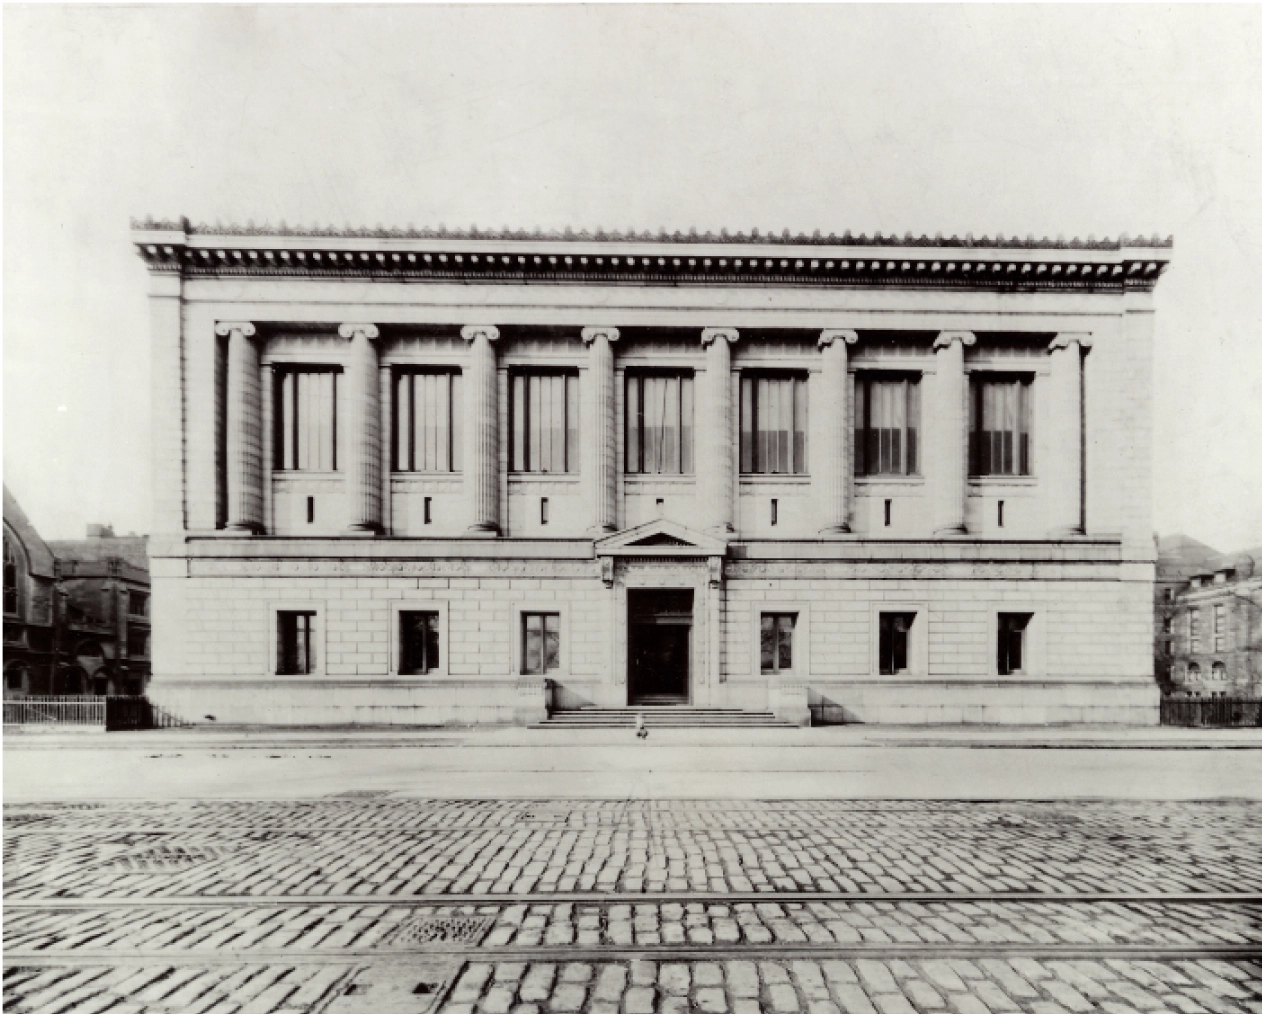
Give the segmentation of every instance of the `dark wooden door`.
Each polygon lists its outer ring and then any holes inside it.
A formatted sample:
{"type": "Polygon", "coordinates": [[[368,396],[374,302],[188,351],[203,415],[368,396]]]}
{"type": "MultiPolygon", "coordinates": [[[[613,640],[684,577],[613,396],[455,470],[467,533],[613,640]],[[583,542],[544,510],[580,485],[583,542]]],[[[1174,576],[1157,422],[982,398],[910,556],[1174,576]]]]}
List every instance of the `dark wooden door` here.
{"type": "Polygon", "coordinates": [[[687,704],[689,699],[689,663],[691,627],[685,624],[633,623],[629,629],[629,675],[630,699],[632,704],[687,704]]]}

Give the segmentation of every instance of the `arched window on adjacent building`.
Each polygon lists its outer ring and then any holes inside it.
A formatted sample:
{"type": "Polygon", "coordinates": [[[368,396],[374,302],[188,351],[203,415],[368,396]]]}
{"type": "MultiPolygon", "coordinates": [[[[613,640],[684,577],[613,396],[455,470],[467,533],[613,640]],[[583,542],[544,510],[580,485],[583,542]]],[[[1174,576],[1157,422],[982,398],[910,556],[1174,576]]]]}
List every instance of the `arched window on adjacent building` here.
{"type": "Polygon", "coordinates": [[[19,613],[18,555],[7,530],[5,530],[3,540],[4,561],[3,574],[3,610],[6,615],[15,615],[19,613]]]}
{"type": "Polygon", "coordinates": [[[1199,681],[1201,676],[1201,670],[1199,664],[1194,662],[1188,664],[1187,671],[1187,679],[1191,682],[1199,681]]]}
{"type": "Polygon", "coordinates": [[[1227,676],[1224,662],[1217,661],[1212,664],[1211,671],[1212,680],[1225,681],[1227,676]]]}

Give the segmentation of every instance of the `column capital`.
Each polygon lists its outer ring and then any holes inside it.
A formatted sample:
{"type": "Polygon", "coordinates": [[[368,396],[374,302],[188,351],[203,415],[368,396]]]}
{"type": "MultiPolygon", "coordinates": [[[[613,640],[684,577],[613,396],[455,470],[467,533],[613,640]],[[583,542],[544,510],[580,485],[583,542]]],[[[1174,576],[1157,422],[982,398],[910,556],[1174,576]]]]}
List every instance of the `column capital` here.
{"type": "Polygon", "coordinates": [[[379,329],[375,324],[361,323],[344,323],[339,325],[338,332],[342,338],[351,339],[361,335],[371,340],[379,337],[379,329]]]}
{"type": "Polygon", "coordinates": [[[581,332],[581,338],[583,342],[589,344],[599,338],[603,337],[610,342],[614,342],[618,340],[620,336],[619,330],[614,327],[600,326],[584,327],[581,332]]]}
{"type": "Polygon", "coordinates": [[[1064,332],[1056,335],[1049,344],[1048,351],[1052,352],[1062,349],[1067,349],[1072,343],[1076,343],[1083,349],[1089,349],[1092,345],[1092,337],[1090,332],[1064,332]]]}
{"type": "Polygon", "coordinates": [[[701,343],[703,347],[707,347],[715,341],[722,339],[733,345],[739,338],[739,333],[737,329],[731,328],[717,327],[719,328],[706,328],[702,330],[701,337],[701,343]]]}
{"type": "Polygon", "coordinates": [[[497,326],[491,325],[467,325],[461,328],[461,337],[467,341],[471,342],[475,340],[479,337],[484,337],[489,341],[494,342],[500,338],[500,332],[497,326]]]}
{"type": "Polygon", "coordinates": [[[829,347],[836,342],[840,342],[850,345],[856,344],[858,340],[858,334],[856,330],[838,329],[827,329],[820,332],[817,345],[821,348],[829,347]]]}
{"type": "Polygon", "coordinates": [[[943,331],[934,339],[933,348],[936,350],[949,347],[954,341],[959,341],[965,346],[973,346],[976,342],[976,337],[973,332],[965,331],[943,331]]]}
{"type": "Polygon", "coordinates": [[[254,337],[256,333],[256,326],[251,322],[218,321],[215,325],[215,333],[219,336],[229,336],[235,331],[243,337],[248,338],[254,337]]]}

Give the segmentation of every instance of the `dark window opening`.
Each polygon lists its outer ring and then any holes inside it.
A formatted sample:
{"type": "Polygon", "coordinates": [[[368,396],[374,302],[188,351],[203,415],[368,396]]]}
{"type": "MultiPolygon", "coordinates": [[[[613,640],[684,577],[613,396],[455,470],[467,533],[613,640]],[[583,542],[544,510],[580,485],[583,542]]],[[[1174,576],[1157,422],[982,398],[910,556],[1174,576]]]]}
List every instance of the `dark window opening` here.
{"type": "Polygon", "coordinates": [[[315,515],[314,497],[309,495],[306,499],[306,507],[307,523],[314,523],[315,515]]]}
{"type": "Polygon", "coordinates": [[[910,647],[910,634],[916,617],[916,613],[881,613],[879,619],[879,673],[885,675],[895,675],[909,671],[910,647]]]}
{"type": "Polygon", "coordinates": [[[858,376],[855,381],[854,436],[855,475],[915,475],[919,468],[919,441],[920,391],[919,378],[884,375],[858,376]]]}
{"type": "Polygon", "coordinates": [[[694,381],[691,374],[650,374],[629,374],[626,379],[625,469],[629,473],[654,474],[691,474],[694,469],[693,430],[694,406],[694,381]]]}
{"type": "Polygon", "coordinates": [[[892,522],[892,500],[886,499],[884,502],[884,527],[890,527],[892,522]]]}
{"type": "Polygon", "coordinates": [[[457,371],[399,370],[394,379],[393,431],[393,466],[395,471],[420,472],[457,472],[461,469],[462,375],[457,371]]]}
{"type": "Polygon", "coordinates": [[[1001,378],[979,376],[974,378],[970,394],[970,474],[977,476],[1006,475],[1030,475],[1030,396],[1031,382],[1029,378],[1001,378]]]}
{"type": "Polygon", "coordinates": [[[549,521],[549,501],[547,497],[540,497],[540,525],[546,525],[549,521]]]}
{"type": "Polygon", "coordinates": [[[807,470],[807,390],[805,378],[743,374],[741,378],[740,433],[740,471],[749,474],[805,474],[807,470]]]}
{"type": "Polygon", "coordinates": [[[764,673],[774,673],[793,670],[793,634],[796,623],[796,614],[788,613],[763,613],[761,619],[760,642],[761,670],[764,673]]]}
{"type": "Polygon", "coordinates": [[[999,613],[998,619],[997,670],[1000,675],[1023,674],[1027,659],[1026,633],[1031,617],[1030,613],[999,613]]]}
{"type": "Polygon", "coordinates": [[[770,501],[770,524],[774,526],[778,525],[778,500],[773,497],[770,501]]]}
{"type": "Polygon", "coordinates": [[[406,675],[424,675],[440,668],[439,613],[429,611],[401,611],[399,615],[400,621],[400,673],[406,675]]]}
{"type": "Polygon", "coordinates": [[[524,674],[540,675],[552,670],[559,669],[560,631],[560,615],[556,613],[524,613],[522,618],[523,624],[522,634],[523,638],[522,669],[524,674]]]}
{"type": "Polygon", "coordinates": [[[577,374],[521,373],[512,375],[510,387],[510,413],[512,436],[510,451],[510,470],[517,472],[550,473],[578,472],[579,468],[579,399],[577,374]]]}
{"type": "Polygon", "coordinates": [[[315,613],[304,611],[280,611],[278,615],[278,674],[287,675],[309,674],[315,671],[314,636],[315,613]]]}
{"type": "Polygon", "coordinates": [[[1005,505],[1003,500],[999,500],[997,504],[997,523],[1000,528],[1004,527],[1004,509],[1005,505]]]}
{"type": "Polygon", "coordinates": [[[423,500],[423,523],[427,525],[432,524],[432,497],[426,495],[423,500]]]}
{"type": "Polygon", "coordinates": [[[11,544],[6,531],[4,538],[3,600],[3,611],[8,614],[16,614],[19,609],[17,555],[11,544]]]}

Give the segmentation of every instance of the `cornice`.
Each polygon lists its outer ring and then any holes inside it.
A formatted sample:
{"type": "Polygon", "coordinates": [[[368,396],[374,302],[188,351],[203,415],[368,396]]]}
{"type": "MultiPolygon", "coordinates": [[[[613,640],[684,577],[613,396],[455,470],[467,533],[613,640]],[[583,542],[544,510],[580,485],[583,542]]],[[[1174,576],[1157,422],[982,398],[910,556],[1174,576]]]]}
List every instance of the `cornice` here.
{"type": "Polygon", "coordinates": [[[150,220],[134,223],[133,241],[150,271],[188,277],[361,278],[436,283],[856,287],[893,287],[946,289],[1103,291],[1152,288],[1169,263],[1172,240],[1022,240],[925,237],[782,236],[687,234],[641,236],[599,232],[556,234],[430,230],[308,230],[208,227],[150,220]]]}

